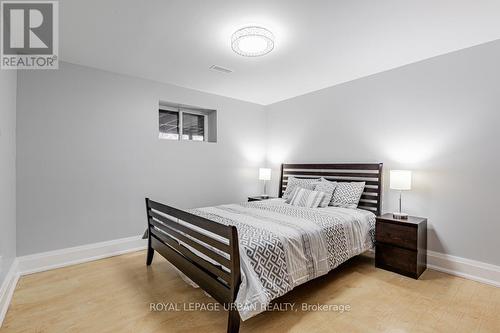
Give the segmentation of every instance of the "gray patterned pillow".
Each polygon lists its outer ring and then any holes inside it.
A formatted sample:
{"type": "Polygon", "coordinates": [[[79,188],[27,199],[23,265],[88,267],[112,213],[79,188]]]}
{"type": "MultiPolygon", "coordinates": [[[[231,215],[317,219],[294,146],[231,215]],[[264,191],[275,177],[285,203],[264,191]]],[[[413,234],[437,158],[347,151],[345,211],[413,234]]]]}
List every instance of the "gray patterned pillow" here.
{"type": "Polygon", "coordinates": [[[296,188],[290,200],[290,204],[294,206],[310,208],[317,208],[325,196],[325,193],[317,191],[300,188],[296,188]]]}
{"type": "Polygon", "coordinates": [[[334,192],[332,200],[330,204],[337,207],[351,208],[355,208],[357,207],[365,186],[365,182],[339,182],[334,192]]]}
{"type": "Polygon", "coordinates": [[[300,179],[293,177],[289,177],[288,179],[287,186],[284,192],[282,198],[287,199],[293,193],[294,189],[298,186],[306,189],[313,190],[315,185],[319,180],[318,178],[312,179],[314,178],[306,179],[300,179]]]}
{"type": "Polygon", "coordinates": [[[337,182],[333,182],[329,181],[324,178],[321,178],[319,182],[316,183],[314,189],[315,191],[319,191],[325,193],[325,195],[322,201],[320,202],[319,207],[323,208],[328,206],[331,201],[332,200],[335,189],[337,186],[337,182]]]}

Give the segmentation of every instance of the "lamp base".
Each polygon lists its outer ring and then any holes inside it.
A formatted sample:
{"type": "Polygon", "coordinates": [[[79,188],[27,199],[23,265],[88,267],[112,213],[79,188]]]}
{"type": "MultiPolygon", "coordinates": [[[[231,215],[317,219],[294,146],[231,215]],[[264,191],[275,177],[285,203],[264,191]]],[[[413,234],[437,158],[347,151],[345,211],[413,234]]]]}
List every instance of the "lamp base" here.
{"type": "Polygon", "coordinates": [[[408,220],[408,214],[404,213],[394,212],[393,214],[393,218],[396,219],[404,220],[408,220]]]}

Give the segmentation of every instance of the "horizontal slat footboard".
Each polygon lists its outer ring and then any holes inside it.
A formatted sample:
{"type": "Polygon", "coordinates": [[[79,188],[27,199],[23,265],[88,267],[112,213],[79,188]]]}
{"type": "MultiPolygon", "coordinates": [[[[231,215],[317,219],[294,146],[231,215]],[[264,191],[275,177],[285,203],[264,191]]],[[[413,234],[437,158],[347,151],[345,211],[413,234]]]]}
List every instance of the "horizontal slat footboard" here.
{"type": "Polygon", "coordinates": [[[183,273],[220,303],[230,306],[228,332],[237,332],[239,328],[239,316],[233,305],[237,294],[241,280],[239,251],[237,229],[233,226],[227,226],[193,214],[151,200],[146,197],[146,202],[148,226],[148,246],[147,265],[151,264],[153,257],[154,251],[158,252],[183,273]]]}

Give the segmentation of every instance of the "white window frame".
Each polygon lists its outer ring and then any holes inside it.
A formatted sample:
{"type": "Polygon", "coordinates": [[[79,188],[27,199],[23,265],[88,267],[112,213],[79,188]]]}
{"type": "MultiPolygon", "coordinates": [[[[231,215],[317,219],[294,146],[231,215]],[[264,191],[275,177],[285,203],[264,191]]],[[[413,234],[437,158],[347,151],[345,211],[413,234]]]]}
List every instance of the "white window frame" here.
{"type": "MultiPolygon", "coordinates": [[[[179,124],[178,128],[179,132],[177,141],[182,141],[203,142],[208,142],[208,115],[204,112],[196,110],[185,108],[177,108],[165,106],[160,106],[159,110],[162,111],[177,112],[178,114],[179,124]],[[183,115],[184,113],[196,115],[200,115],[204,117],[204,137],[203,141],[188,139],[183,139],[183,115]]],[[[167,140],[175,140],[173,139],[161,138],[167,140]]]]}

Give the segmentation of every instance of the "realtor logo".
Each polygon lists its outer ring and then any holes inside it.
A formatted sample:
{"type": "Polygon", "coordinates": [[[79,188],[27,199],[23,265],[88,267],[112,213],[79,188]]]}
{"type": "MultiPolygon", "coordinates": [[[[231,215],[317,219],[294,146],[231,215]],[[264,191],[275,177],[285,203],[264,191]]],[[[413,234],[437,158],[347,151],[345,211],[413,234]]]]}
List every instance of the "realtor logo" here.
{"type": "Polygon", "coordinates": [[[58,69],[58,1],[1,1],[1,25],[2,29],[1,38],[1,69],[58,69]]]}

